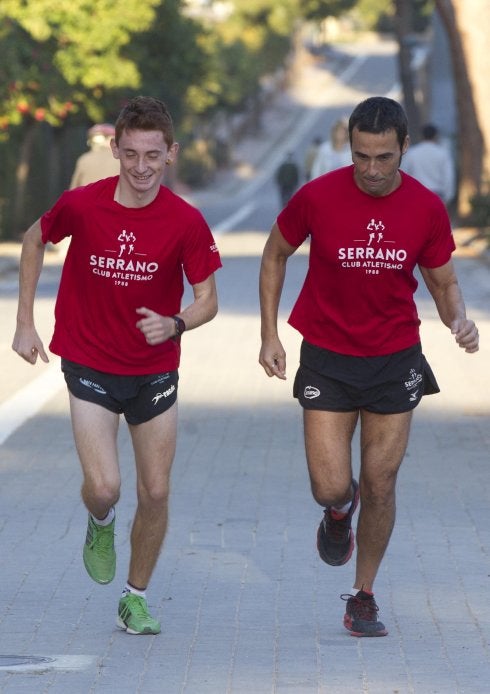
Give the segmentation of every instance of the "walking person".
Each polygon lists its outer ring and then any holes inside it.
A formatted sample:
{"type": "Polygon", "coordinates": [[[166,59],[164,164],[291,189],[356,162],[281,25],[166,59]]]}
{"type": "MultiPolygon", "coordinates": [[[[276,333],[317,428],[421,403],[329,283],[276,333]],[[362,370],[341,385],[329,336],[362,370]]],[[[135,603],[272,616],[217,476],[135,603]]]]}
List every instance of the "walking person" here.
{"type": "Polygon", "coordinates": [[[279,190],[281,206],[284,207],[298,186],[300,177],[299,172],[299,168],[295,161],[292,153],[288,153],[283,161],[276,170],[275,179],[279,190]]]}
{"type": "Polygon", "coordinates": [[[311,168],[311,179],[338,168],[351,164],[351,155],[347,122],[343,119],[338,119],[332,126],[330,132],[330,139],[322,143],[319,147],[311,168]]]}
{"type": "Polygon", "coordinates": [[[68,388],[73,432],[83,474],[82,498],[89,513],[83,560],[90,578],[101,584],[109,584],[115,576],[116,558],[114,543],[115,507],[120,495],[121,480],[116,439],[121,413],[125,417],[131,434],[137,477],[137,508],[131,530],[131,550],[128,579],[119,602],[117,625],[131,634],[159,634],[161,624],[149,614],[146,593],[166,533],[170,474],[176,448],[178,371],[182,334],[211,320],[218,310],[214,273],[222,264],[209,227],[199,212],[160,183],[166,166],[171,165],[177,152],[171,117],[164,103],[148,96],[134,97],[119,113],[111,148],[121,167],[118,175],[63,193],[54,206],[26,231],[21,255],[18,318],[12,349],[33,365],[39,357],[47,363],[48,357],[34,323],[33,308],[46,242],[56,243],[71,235],[55,307],[55,327],[49,350],[62,357],[61,365],[68,388]],[[182,310],[183,273],[192,286],[193,300],[182,310]]]}
{"type": "Polygon", "coordinates": [[[425,124],[422,129],[422,141],[410,147],[402,163],[402,169],[435,193],[448,205],[455,196],[455,178],[454,163],[449,151],[439,140],[439,130],[434,124],[425,124]]]}
{"type": "Polygon", "coordinates": [[[317,157],[319,149],[322,145],[322,140],[320,136],[315,136],[311,142],[306,152],[304,160],[304,166],[305,178],[306,182],[312,179],[312,171],[313,165],[317,157]]]}
{"type": "Polygon", "coordinates": [[[70,184],[70,189],[90,183],[101,179],[119,174],[119,162],[114,157],[111,146],[111,141],[115,134],[115,130],[113,125],[106,123],[93,125],[87,132],[87,143],[90,150],[82,154],[77,160],[70,184]]]}
{"type": "Polygon", "coordinates": [[[268,376],[286,379],[286,355],[278,334],[277,314],[288,258],[310,236],[309,270],[288,322],[303,335],[300,363],[292,390],[303,409],[305,447],[313,497],[325,510],[316,536],[320,558],[333,567],[349,561],[354,549],[353,515],[358,507],[356,572],[352,590],[340,596],[346,601],[344,625],[355,636],[386,636],[387,630],[378,617],[378,607],[374,597],[374,583],[394,526],[396,476],[406,450],[413,410],[424,395],[440,391],[422,351],[414,295],[417,285],[413,270],[418,266],[444,324],[448,327],[457,345],[469,353],[478,351],[478,329],[468,317],[450,255],[455,247],[446,210],[440,199],[411,177],[398,170],[409,143],[407,120],[401,105],[386,97],[372,97],[359,104],[350,115],[349,128],[353,165],[334,171],[304,185],[279,215],[264,248],[260,277],[261,324],[262,342],[259,361],[268,376]],[[351,462],[353,433],[359,423],[361,456],[359,480],[354,479],[351,462]]]}

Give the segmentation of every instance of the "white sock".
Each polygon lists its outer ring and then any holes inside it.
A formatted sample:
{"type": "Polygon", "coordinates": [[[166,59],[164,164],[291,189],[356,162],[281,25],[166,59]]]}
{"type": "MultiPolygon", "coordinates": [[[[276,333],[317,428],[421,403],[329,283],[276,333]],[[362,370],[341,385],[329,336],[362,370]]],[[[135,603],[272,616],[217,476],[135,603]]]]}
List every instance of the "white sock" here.
{"type": "Polygon", "coordinates": [[[107,526],[112,522],[115,516],[115,510],[112,506],[107,515],[104,519],[100,519],[96,518],[92,513],[91,516],[93,520],[97,525],[102,527],[107,526]]]}
{"type": "Polygon", "coordinates": [[[137,589],[135,587],[128,583],[126,583],[126,584],[122,592],[122,593],[121,597],[125,598],[128,594],[132,593],[131,594],[137,595],[146,599],[146,591],[137,589]]]}
{"type": "Polygon", "coordinates": [[[362,591],[370,595],[374,595],[373,591],[366,590],[363,588],[359,589],[354,587],[353,589],[352,587],[352,594],[355,595],[360,591],[362,591]]]}
{"type": "Polygon", "coordinates": [[[352,502],[352,498],[351,500],[342,506],[336,506],[330,507],[334,509],[336,513],[345,515],[349,512],[352,502]]]}

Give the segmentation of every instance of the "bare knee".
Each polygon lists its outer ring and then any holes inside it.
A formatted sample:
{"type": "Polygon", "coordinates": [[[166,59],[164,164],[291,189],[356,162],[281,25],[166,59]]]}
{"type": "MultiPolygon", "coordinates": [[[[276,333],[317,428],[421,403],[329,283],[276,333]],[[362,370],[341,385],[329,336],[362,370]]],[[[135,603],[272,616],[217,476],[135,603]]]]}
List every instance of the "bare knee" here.
{"type": "Polygon", "coordinates": [[[322,506],[341,506],[349,501],[352,497],[353,493],[351,476],[349,475],[344,479],[310,479],[312,495],[317,503],[322,506]]]}
{"type": "Polygon", "coordinates": [[[365,475],[361,475],[360,484],[360,489],[363,506],[380,507],[382,508],[395,503],[396,491],[397,471],[393,472],[385,472],[381,474],[373,476],[365,475]]]}
{"type": "Polygon", "coordinates": [[[149,509],[155,509],[164,508],[168,505],[169,491],[169,485],[168,481],[164,480],[160,482],[154,482],[148,485],[140,484],[138,486],[138,500],[139,504],[149,509]]]}
{"type": "Polygon", "coordinates": [[[120,495],[120,482],[101,479],[99,480],[85,480],[82,487],[82,498],[90,510],[94,509],[109,509],[118,502],[120,495]]]}

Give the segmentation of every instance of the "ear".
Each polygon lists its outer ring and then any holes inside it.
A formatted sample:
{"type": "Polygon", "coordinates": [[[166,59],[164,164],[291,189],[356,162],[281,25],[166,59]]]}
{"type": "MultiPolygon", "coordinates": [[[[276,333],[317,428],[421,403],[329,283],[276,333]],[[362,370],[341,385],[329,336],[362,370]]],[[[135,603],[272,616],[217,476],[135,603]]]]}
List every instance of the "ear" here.
{"type": "Polygon", "coordinates": [[[119,150],[114,138],[111,138],[110,142],[110,146],[112,151],[113,156],[115,159],[119,159],[120,158],[119,154],[119,150]]]}
{"type": "Polygon", "coordinates": [[[402,151],[402,155],[405,154],[409,147],[410,143],[410,139],[409,135],[407,135],[403,144],[402,151]]]}
{"type": "Polygon", "coordinates": [[[168,150],[166,160],[167,165],[171,165],[175,161],[179,148],[179,144],[175,142],[174,142],[168,150]]]}

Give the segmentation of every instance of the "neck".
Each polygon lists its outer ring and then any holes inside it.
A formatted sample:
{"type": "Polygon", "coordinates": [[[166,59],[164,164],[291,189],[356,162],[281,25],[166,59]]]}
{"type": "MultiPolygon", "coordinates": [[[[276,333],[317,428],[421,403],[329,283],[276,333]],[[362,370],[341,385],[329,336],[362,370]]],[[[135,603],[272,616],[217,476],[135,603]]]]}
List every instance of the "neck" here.
{"type": "Polygon", "coordinates": [[[158,193],[158,190],[152,190],[147,193],[139,193],[131,189],[126,191],[121,185],[120,178],[114,191],[114,201],[125,207],[132,208],[144,207],[152,202],[156,197],[158,193]]]}

